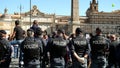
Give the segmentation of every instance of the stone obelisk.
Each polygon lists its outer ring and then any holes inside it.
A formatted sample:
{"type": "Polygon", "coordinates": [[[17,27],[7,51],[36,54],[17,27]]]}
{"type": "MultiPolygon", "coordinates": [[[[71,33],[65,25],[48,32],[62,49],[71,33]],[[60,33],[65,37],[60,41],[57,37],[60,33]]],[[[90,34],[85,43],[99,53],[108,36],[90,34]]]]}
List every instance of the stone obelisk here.
{"type": "Polygon", "coordinates": [[[80,23],[79,18],[79,0],[71,0],[71,28],[73,29],[71,29],[74,34],[74,32],[77,27],[79,27],[80,23]]]}

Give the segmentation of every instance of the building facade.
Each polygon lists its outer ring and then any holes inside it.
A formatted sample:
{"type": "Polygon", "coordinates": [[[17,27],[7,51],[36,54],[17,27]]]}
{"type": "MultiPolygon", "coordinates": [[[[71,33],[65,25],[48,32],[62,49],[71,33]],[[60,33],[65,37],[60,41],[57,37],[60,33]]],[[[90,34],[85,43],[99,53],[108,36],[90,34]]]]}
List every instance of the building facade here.
{"type": "Polygon", "coordinates": [[[97,0],[92,0],[92,2],[90,2],[90,7],[87,9],[86,14],[87,18],[88,16],[88,21],[87,19],[88,22],[86,23],[91,25],[91,29],[94,30],[92,32],[96,29],[94,28],[100,27],[103,31],[103,33],[116,33],[118,31],[118,27],[120,24],[120,10],[115,11],[111,12],[102,12],[104,11],[99,12],[98,7],[98,2],[95,1],[97,0]]]}

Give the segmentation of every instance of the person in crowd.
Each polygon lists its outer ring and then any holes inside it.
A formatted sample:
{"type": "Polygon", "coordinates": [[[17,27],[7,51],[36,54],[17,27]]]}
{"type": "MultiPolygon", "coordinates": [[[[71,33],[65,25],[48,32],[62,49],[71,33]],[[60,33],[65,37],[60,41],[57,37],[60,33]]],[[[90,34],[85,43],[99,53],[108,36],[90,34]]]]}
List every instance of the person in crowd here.
{"type": "MultiPolygon", "coordinates": [[[[10,39],[11,43],[10,41],[11,45],[17,45],[19,46],[15,48],[17,49],[15,49],[16,51],[16,55],[18,53],[18,49],[17,51],[18,47],[20,47],[21,43],[22,42],[24,38],[23,33],[24,32],[20,25],[20,21],[18,20],[15,21],[15,26],[13,32],[13,33],[10,39]]],[[[19,48],[20,52],[19,50],[20,53],[19,58],[19,67],[21,67],[20,61],[21,63],[22,61],[22,57],[21,59],[22,53],[20,49],[19,48]]],[[[17,58],[17,55],[16,56],[17,58]]]]}
{"type": "MultiPolygon", "coordinates": [[[[63,34],[63,32],[60,28],[59,30],[58,28],[56,37],[48,41],[48,43],[45,50],[47,50],[45,52],[45,56],[47,52],[48,53],[49,51],[50,55],[50,68],[65,68],[65,58],[64,58],[67,52],[67,46],[69,42],[67,41],[69,40],[65,40],[63,34]]],[[[46,57],[47,56],[43,57],[46,58],[46,57]]]]}
{"type": "Polygon", "coordinates": [[[40,44],[41,42],[41,48],[40,57],[40,61],[41,63],[40,64],[42,68],[44,68],[45,63],[43,61],[43,56],[45,49],[45,44],[43,40],[42,35],[43,32],[41,28],[37,28],[36,31],[36,35],[35,40],[36,38],[39,42],[40,44]]]}
{"type": "Polygon", "coordinates": [[[118,43],[116,35],[112,34],[114,35],[110,35],[110,38],[111,42],[109,48],[108,63],[108,67],[106,68],[117,68],[117,62],[118,60],[116,58],[116,53],[117,55],[116,49],[118,48],[115,48],[119,45],[119,41],[118,43]]]}
{"type": "Polygon", "coordinates": [[[36,39],[34,36],[34,31],[32,29],[28,29],[27,32],[27,36],[23,42],[21,44],[21,50],[23,53],[23,54],[24,68],[40,68],[40,56],[42,55],[40,55],[42,51],[42,45],[40,41],[41,40],[36,39]]]}
{"type": "Polygon", "coordinates": [[[80,28],[76,28],[75,32],[76,36],[70,41],[70,46],[69,44],[70,48],[69,46],[71,52],[72,60],[72,65],[73,63],[72,68],[87,68],[87,58],[89,53],[88,42],[86,38],[83,33],[83,32],[80,28]]]}
{"type": "Polygon", "coordinates": [[[39,21],[35,20],[34,19],[32,27],[29,28],[32,29],[34,32],[34,36],[36,36],[36,30],[39,26],[38,27],[38,22],[39,21]]]}
{"type": "Polygon", "coordinates": [[[91,68],[106,68],[106,57],[105,52],[108,51],[109,43],[108,43],[106,38],[102,36],[102,32],[100,28],[96,28],[96,35],[95,36],[91,38],[90,42],[91,50],[91,68]]]}
{"type": "Polygon", "coordinates": [[[12,52],[10,44],[8,40],[6,40],[6,34],[7,34],[5,30],[0,30],[0,68],[9,68],[9,67],[11,60],[11,50],[12,52]]]}
{"type": "Polygon", "coordinates": [[[43,43],[44,41],[46,47],[47,44],[49,39],[48,36],[46,29],[45,31],[44,29],[43,34],[43,43]]]}

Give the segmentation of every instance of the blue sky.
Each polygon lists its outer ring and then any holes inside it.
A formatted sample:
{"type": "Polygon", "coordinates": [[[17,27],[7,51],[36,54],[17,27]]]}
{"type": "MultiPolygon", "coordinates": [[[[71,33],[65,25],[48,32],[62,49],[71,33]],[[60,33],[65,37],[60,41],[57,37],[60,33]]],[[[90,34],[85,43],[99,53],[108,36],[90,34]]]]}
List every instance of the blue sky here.
{"type": "MultiPolygon", "coordinates": [[[[71,13],[71,0],[31,0],[32,1],[32,5],[37,5],[39,10],[42,12],[50,14],[48,13],[55,13],[57,15],[70,15],[71,13]]],[[[29,2],[30,0],[0,0],[0,13],[3,13],[4,12],[4,8],[7,8],[8,9],[8,13],[13,14],[14,12],[18,12],[20,11],[19,9],[20,3],[22,6],[22,12],[26,12],[29,11],[30,6],[29,2]]],[[[114,10],[116,10],[120,9],[120,0],[98,0],[99,2],[99,11],[110,12],[114,10]],[[116,5],[114,6],[116,7],[112,7],[112,4],[116,5]]],[[[79,15],[83,16],[87,15],[85,13],[89,6],[91,0],[79,0],[79,15]]]]}

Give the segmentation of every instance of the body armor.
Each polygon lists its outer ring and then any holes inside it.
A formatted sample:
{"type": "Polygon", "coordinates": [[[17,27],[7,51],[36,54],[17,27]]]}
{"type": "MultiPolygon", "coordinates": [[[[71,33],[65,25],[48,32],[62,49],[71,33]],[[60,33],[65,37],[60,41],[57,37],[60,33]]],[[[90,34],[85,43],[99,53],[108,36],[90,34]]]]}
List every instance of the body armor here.
{"type": "Polygon", "coordinates": [[[83,56],[86,50],[88,45],[86,44],[88,44],[86,38],[84,37],[75,37],[77,38],[73,39],[73,43],[75,50],[75,52],[79,55],[83,56]]]}
{"type": "Polygon", "coordinates": [[[53,39],[52,45],[53,44],[52,48],[52,52],[50,52],[54,55],[59,56],[65,56],[65,55],[67,51],[66,52],[67,41],[61,38],[57,38],[53,39]]]}
{"type": "Polygon", "coordinates": [[[24,47],[23,45],[24,57],[26,59],[39,59],[40,55],[40,48],[38,42],[35,38],[26,38],[23,43],[24,47]]]}

